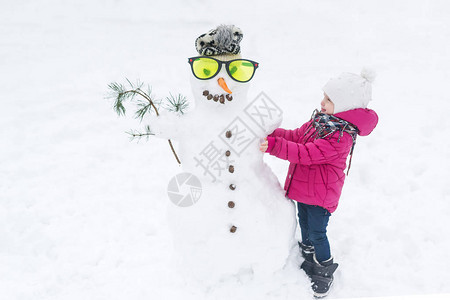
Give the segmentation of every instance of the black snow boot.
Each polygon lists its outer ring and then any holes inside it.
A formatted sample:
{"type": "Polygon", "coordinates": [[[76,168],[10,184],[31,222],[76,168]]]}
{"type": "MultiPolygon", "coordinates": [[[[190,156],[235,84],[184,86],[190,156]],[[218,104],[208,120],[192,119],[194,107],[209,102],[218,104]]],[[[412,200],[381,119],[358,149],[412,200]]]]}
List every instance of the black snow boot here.
{"type": "Polygon", "coordinates": [[[300,268],[303,269],[308,276],[311,276],[313,272],[314,262],[314,258],[313,260],[314,254],[314,247],[305,245],[303,243],[299,242],[298,242],[303,258],[305,259],[300,268]]]}
{"type": "Polygon", "coordinates": [[[310,259],[308,260],[313,261],[314,249],[314,247],[313,246],[309,246],[302,243],[303,242],[298,242],[298,244],[301,250],[302,255],[305,259],[310,258],[310,259]]]}
{"type": "Polygon", "coordinates": [[[339,264],[333,262],[333,257],[324,262],[318,263],[314,256],[314,265],[312,269],[312,274],[310,276],[312,283],[312,288],[314,292],[314,296],[317,298],[321,298],[327,296],[334,279],[333,274],[336,270],[339,264]]]}

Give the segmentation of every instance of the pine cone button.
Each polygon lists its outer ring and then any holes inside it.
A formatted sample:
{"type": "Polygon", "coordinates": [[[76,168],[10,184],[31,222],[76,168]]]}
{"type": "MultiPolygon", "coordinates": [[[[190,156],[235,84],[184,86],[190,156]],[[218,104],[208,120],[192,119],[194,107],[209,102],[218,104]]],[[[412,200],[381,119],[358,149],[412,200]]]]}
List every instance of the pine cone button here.
{"type": "Polygon", "coordinates": [[[225,154],[227,157],[231,155],[231,153],[228,149],[225,153],[225,154]]]}
{"type": "Polygon", "coordinates": [[[208,100],[210,100],[214,97],[210,94],[208,94],[207,97],[208,100]]]}
{"type": "Polygon", "coordinates": [[[209,91],[208,90],[204,90],[203,92],[203,96],[205,96],[209,95],[209,91]]]}
{"type": "Polygon", "coordinates": [[[226,98],[228,101],[232,101],[233,98],[232,95],[228,94],[227,93],[226,98]]]}
{"type": "Polygon", "coordinates": [[[234,167],[235,166],[231,165],[229,167],[229,172],[232,173],[234,172],[234,167]]]}
{"type": "Polygon", "coordinates": [[[237,228],[237,227],[233,225],[230,229],[231,234],[232,233],[236,232],[237,228]]]}
{"type": "Polygon", "coordinates": [[[227,131],[226,133],[226,137],[229,138],[232,136],[232,132],[231,131],[227,131]]]}
{"type": "Polygon", "coordinates": [[[232,184],[230,184],[229,187],[231,190],[235,190],[236,189],[236,185],[232,184]]]}
{"type": "Polygon", "coordinates": [[[228,207],[230,208],[234,208],[235,207],[235,203],[233,201],[229,201],[228,203],[228,207]]]}

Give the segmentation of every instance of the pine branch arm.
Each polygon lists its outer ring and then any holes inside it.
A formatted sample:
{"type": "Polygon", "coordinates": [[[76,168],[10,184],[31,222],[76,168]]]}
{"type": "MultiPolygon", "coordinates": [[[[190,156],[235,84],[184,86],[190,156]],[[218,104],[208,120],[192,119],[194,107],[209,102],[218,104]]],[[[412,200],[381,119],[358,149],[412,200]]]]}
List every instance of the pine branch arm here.
{"type": "MultiPolygon", "coordinates": [[[[128,94],[132,94],[132,96],[137,94],[146,99],[154,110],[157,116],[160,116],[159,112],[151,98],[146,93],[141,91],[139,87],[135,89],[129,90],[124,91],[122,85],[115,84],[111,84],[109,87],[117,93],[116,101],[117,100],[116,105],[120,105],[121,109],[116,109],[119,115],[121,110],[124,115],[125,109],[122,105],[122,100],[120,99],[125,99],[128,94]]],[[[176,153],[174,148],[170,139],[168,139],[169,145],[173,154],[174,154],[176,161],[181,165],[181,161],[176,153]]],[[[139,137],[152,135],[148,133],[144,134],[140,134],[130,133],[134,137],[139,137]]],[[[127,80],[131,86],[133,86],[131,82],[127,80]]]]}

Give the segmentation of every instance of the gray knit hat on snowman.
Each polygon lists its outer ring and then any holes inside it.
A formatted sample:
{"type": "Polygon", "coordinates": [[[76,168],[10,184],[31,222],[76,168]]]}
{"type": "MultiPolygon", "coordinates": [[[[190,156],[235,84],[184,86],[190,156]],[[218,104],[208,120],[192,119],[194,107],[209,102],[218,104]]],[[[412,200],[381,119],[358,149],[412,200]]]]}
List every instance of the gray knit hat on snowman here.
{"type": "Polygon", "coordinates": [[[375,72],[369,68],[364,68],[359,75],[352,73],[343,73],[338,77],[330,79],[323,88],[323,90],[334,104],[334,114],[341,112],[358,108],[367,108],[368,103],[372,100],[372,83],[376,76],[375,72]]]}
{"type": "Polygon", "coordinates": [[[201,55],[208,56],[213,56],[218,59],[224,61],[241,58],[240,49],[240,43],[243,37],[241,29],[233,25],[220,25],[206,33],[201,35],[196,39],[195,44],[197,52],[201,55]]]}

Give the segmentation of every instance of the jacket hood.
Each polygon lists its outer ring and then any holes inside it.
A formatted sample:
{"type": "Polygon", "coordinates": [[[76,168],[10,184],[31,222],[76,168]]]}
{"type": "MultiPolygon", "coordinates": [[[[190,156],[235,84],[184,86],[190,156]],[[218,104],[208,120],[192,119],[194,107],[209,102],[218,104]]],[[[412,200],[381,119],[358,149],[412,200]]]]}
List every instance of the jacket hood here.
{"type": "Polygon", "coordinates": [[[370,134],[376,126],[378,122],[378,116],[375,111],[370,109],[358,108],[357,109],[349,110],[335,114],[333,115],[348,122],[356,126],[359,130],[359,136],[366,136],[370,134]]]}

